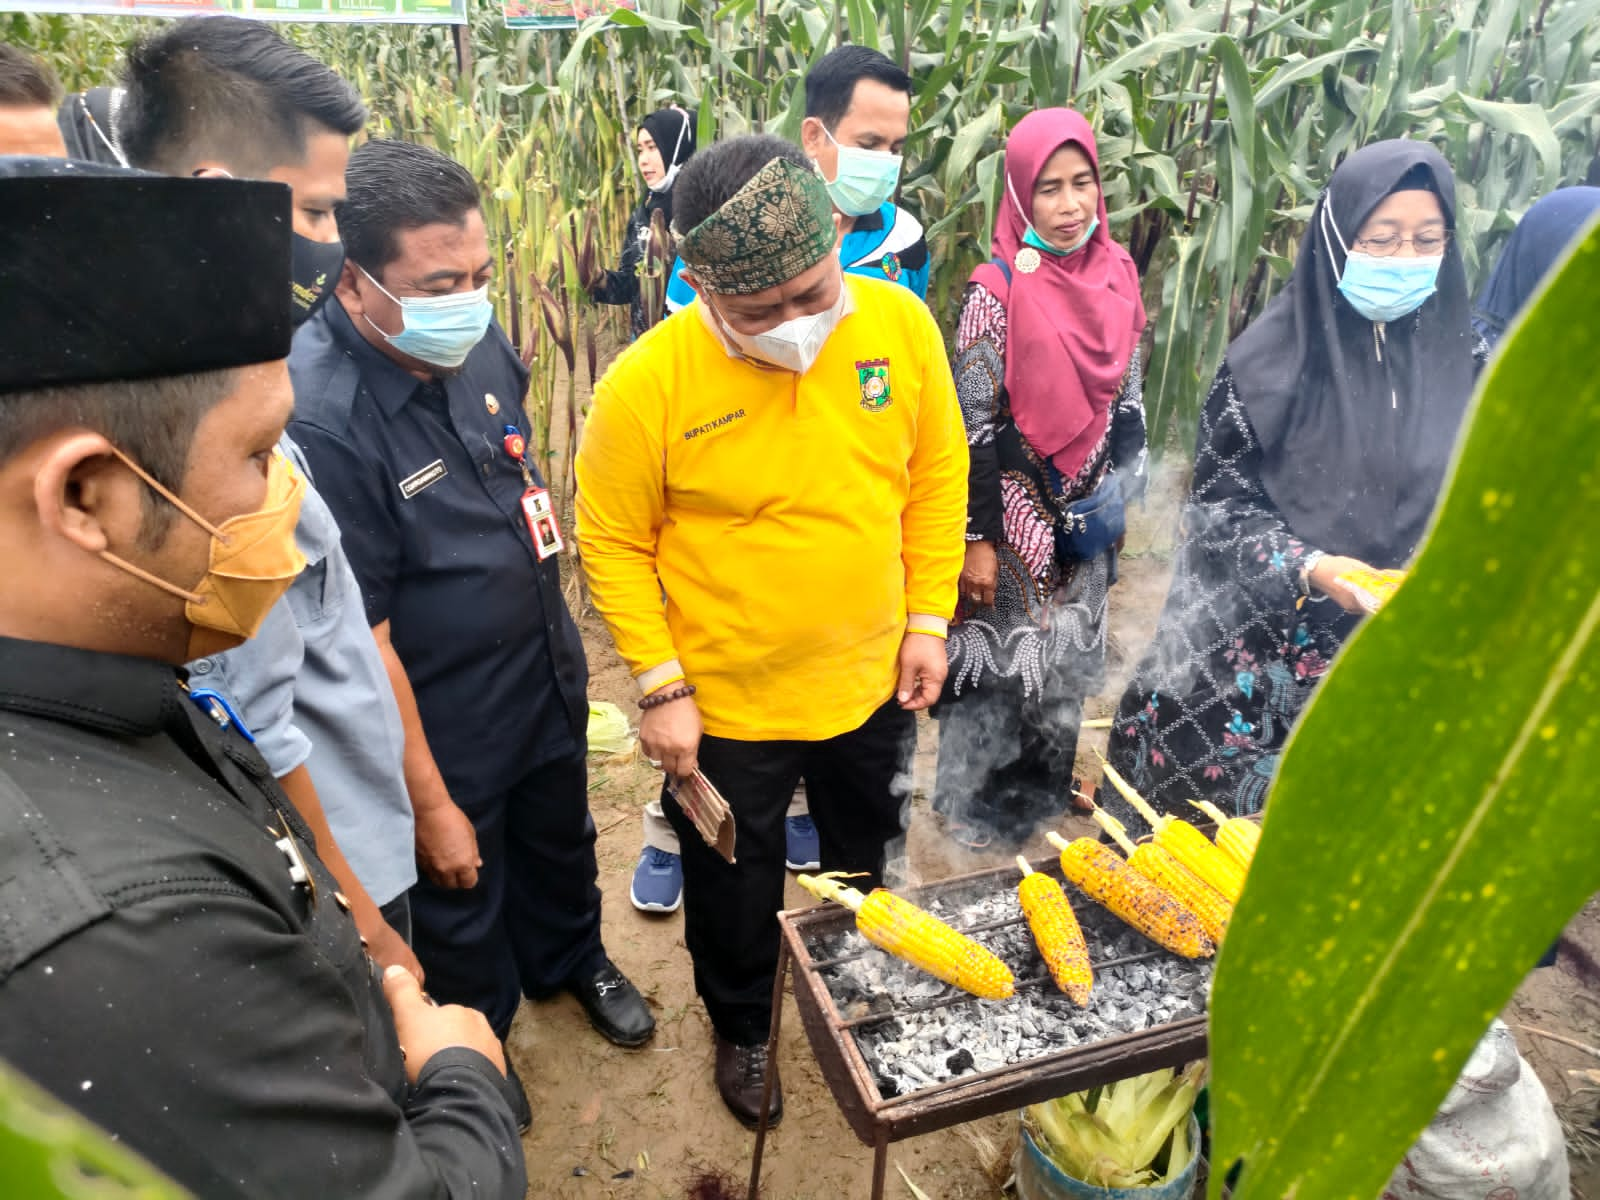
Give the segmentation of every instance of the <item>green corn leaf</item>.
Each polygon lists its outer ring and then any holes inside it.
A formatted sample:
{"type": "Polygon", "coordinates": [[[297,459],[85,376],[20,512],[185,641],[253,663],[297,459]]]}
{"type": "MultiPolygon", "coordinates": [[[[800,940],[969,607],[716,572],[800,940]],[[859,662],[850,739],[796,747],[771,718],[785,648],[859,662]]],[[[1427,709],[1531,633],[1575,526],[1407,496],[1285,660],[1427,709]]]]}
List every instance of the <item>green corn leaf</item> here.
{"type": "Polygon", "coordinates": [[[1262,841],[1219,959],[1211,1003],[1215,1194],[1230,1163],[1245,1160],[1234,1197],[1371,1200],[1434,1113],[1481,1034],[1567,920],[1600,885],[1600,811],[1592,792],[1600,766],[1600,521],[1600,381],[1594,370],[1594,296],[1600,292],[1600,228],[1591,232],[1506,341],[1480,388],[1435,527],[1399,594],[1350,641],[1291,736],[1267,806],[1262,841]]]}
{"type": "Polygon", "coordinates": [[[957,188],[968,179],[968,171],[987,140],[998,134],[1001,118],[1001,104],[997,101],[964,125],[953,139],[944,171],[945,186],[947,191],[957,188]]]}
{"type": "Polygon", "coordinates": [[[190,1194],[145,1163],[134,1152],[7,1066],[0,1065],[0,1175],[7,1195],[35,1200],[185,1200],[190,1194]]]}
{"type": "Polygon", "coordinates": [[[1559,185],[1561,170],[1561,156],[1560,145],[1544,107],[1531,104],[1514,104],[1484,100],[1461,92],[1460,101],[1473,115],[1495,130],[1528,139],[1543,168],[1541,182],[1542,189],[1549,190],[1559,185]]]}

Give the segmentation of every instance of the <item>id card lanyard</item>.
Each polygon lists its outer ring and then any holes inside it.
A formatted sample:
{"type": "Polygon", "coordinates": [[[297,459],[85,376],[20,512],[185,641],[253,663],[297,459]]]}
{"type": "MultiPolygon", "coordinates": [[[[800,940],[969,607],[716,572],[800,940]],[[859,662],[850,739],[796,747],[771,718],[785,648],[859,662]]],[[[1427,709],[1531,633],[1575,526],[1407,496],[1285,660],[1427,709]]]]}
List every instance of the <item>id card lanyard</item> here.
{"type": "Polygon", "coordinates": [[[548,490],[536,484],[527,463],[527,441],[516,425],[504,425],[503,447],[505,452],[519,468],[524,479],[525,489],[520,504],[538,560],[542,562],[564,549],[564,541],[548,490]]]}

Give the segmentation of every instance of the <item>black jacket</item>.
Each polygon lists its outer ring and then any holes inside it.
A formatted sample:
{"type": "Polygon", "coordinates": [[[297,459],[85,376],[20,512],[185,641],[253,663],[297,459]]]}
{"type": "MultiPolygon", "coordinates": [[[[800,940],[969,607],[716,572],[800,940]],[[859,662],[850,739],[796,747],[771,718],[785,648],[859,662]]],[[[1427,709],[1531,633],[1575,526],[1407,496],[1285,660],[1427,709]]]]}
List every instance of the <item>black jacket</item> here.
{"type": "Polygon", "coordinates": [[[673,265],[673,255],[651,255],[647,265],[656,275],[646,280],[641,280],[640,267],[645,261],[651,237],[651,221],[654,210],[648,200],[634,211],[629,220],[618,267],[605,272],[605,281],[590,294],[599,303],[616,305],[629,304],[631,336],[636,339],[665,314],[666,272],[673,265]],[[646,288],[655,290],[647,303],[646,288]]]}
{"type": "Polygon", "coordinates": [[[382,985],[329,874],[310,850],[311,839],[260,757],[235,728],[200,712],[172,668],[151,661],[0,638],[0,1055],[206,1200],[329,1197],[523,1197],[527,1174],[503,1077],[478,1053],[460,1048],[435,1054],[410,1088],[382,985]],[[291,879],[290,841],[302,852],[316,890],[291,879]]]}

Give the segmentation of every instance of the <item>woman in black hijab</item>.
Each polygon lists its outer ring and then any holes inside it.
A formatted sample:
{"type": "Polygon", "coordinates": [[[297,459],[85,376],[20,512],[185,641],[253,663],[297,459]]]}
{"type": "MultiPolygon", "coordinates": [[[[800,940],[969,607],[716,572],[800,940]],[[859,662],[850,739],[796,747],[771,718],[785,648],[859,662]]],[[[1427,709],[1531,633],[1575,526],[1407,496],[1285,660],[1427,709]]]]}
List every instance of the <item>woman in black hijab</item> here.
{"type": "MultiPolygon", "coordinates": [[[[1373,598],[1344,580],[1354,572],[1402,569],[1423,538],[1486,345],[1472,333],[1464,267],[1454,240],[1455,200],[1452,172],[1440,154],[1424,141],[1392,140],[1362,148],[1340,165],[1315,207],[1287,287],[1230,347],[1204,408],[1173,583],[1153,642],[1119,706],[1107,758],[1157,809],[1190,816],[1189,799],[1210,799],[1231,814],[1259,811],[1289,728],[1373,598]]],[[[1099,801],[1137,830],[1145,824],[1104,784],[1099,801]]]]}
{"type": "Polygon", "coordinates": [[[591,297],[600,304],[630,304],[631,334],[636,339],[663,315],[667,274],[676,256],[670,243],[671,189],[680,169],[695,151],[694,118],[684,109],[674,106],[645,116],[636,134],[639,170],[648,190],[643,202],[630,217],[618,268],[605,272],[602,282],[590,291],[591,297]]]}

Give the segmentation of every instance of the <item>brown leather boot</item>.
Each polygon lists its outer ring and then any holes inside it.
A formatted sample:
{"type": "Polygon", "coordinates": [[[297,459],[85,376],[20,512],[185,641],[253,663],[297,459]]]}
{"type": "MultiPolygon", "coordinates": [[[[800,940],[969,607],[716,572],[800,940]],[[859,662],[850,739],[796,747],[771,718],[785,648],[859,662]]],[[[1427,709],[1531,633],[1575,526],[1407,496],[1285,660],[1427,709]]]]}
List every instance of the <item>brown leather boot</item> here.
{"type": "MultiPolygon", "coordinates": [[[[755,1129],[759,1125],[765,1072],[768,1066],[766,1041],[745,1046],[737,1045],[715,1034],[715,1078],[720,1095],[730,1111],[746,1128],[755,1129]]],[[[774,1079],[768,1127],[775,1127],[781,1120],[783,1108],[781,1081],[773,1064],[774,1079]]]]}

